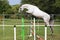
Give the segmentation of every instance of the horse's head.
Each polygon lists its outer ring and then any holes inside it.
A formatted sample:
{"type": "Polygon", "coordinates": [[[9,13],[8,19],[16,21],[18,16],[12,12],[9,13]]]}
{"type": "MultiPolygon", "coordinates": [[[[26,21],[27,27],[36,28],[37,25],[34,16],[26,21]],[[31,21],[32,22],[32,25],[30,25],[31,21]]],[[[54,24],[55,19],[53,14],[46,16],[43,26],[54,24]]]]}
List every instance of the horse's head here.
{"type": "Polygon", "coordinates": [[[21,5],[19,9],[19,12],[25,10],[23,9],[27,9],[27,5],[21,5]]]}

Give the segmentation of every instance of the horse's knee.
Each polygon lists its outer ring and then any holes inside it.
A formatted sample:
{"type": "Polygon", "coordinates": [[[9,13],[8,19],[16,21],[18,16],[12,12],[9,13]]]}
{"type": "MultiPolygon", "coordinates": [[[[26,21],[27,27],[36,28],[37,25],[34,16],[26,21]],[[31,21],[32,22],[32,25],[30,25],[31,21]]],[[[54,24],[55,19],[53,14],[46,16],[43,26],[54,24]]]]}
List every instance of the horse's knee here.
{"type": "Polygon", "coordinates": [[[50,22],[45,21],[45,26],[50,26],[49,23],[50,22]]]}
{"type": "Polygon", "coordinates": [[[49,20],[46,18],[44,18],[45,25],[49,26],[49,20]]]}

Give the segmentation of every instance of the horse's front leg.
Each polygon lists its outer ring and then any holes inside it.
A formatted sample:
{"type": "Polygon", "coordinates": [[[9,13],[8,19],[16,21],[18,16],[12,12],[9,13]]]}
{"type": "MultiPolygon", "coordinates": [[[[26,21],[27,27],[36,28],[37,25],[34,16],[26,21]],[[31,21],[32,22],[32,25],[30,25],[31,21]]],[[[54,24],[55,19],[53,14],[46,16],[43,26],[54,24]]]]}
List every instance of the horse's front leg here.
{"type": "Polygon", "coordinates": [[[27,10],[29,11],[25,11],[28,13],[32,13],[32,10],[27,10]]]}
{"type": "Polygon", "coordinates": [[[28,13],[32,13],[30,11],[26,11],[28,13]]]}

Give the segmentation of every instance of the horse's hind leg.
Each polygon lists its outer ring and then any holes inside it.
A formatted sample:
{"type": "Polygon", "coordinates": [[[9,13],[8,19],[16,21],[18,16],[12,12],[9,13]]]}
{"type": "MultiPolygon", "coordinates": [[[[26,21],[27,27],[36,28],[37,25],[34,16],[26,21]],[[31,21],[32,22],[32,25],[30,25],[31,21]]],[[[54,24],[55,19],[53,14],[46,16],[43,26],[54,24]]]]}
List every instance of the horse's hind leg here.
{"type": "Polygon", "coordinates": [[[52,33],[53,33],[53,30],[54,20],[48,21],[51,19],[44,18],[45,26],[49,26],[52,33]]]}
{"type": "Polygon", "coordinates": [[[52,33],[53,33],[53,28],[52,24],[51,26],[52,22],[49,22],[49,20],[45,18],[44,20],[45,24],[45,27],[49,26],[52,33]]]}
{"type": "Polygon", "coordinates": [[[53,26],[50,26],[51,35],[53,35],[54,31],[53,26]]]}
{"type": "Polygon", "coordinates": [[[45,26],[49,26],[52,33],[53,33],[53,25],[51,25],[52,23],[52,21],[50,25],[49,22],[50,21],[43,21],[45,22],[45,26]]]}
{"type": "Polygon", "coordinates": [[[45,26],[51,26],[49,24],[49,20],[45,18],[44,17],[45,26]]]}
{"type": "Polygon", "coordinates": [[[52,34],[54,29],[53,28],[54,24],[54,20],[50,20],[52,21],[49,21],[50,27],[52,32],[52,34]]]}

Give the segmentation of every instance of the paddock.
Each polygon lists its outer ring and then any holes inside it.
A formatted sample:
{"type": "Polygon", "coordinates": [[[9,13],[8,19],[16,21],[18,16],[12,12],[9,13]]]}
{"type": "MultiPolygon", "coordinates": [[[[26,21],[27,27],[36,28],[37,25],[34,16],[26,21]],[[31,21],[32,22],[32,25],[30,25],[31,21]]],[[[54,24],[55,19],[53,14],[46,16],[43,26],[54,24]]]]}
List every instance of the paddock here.
{"type": "MultiPolygon", "coordinates": [[[[0,40],[14,40],[14,25],[16,25],[16,40],[22,40],[21,33],[22,30],[21,29],[22,27],[21,19],[3,19],[3,21],[1,21],[2,22],[2,24],[0,24],[0,34],[1,36],[0,36],[0,40]],[[13,20],[14,20],[14,21],[13,20]]],[[[54,33],[52,37],[48,26],[48,29],[47,28],[48,32],[47,32],[47,40],[60,40],[60,37],[59,37],[60,36],[60,32],[59,31],[60,31],[59,27],[60,28],[60,25],[58,25],[56,24],[54,25],[54,33]],[[53,37],[53,38],[52,38],[53,37]]],[[[28,21],[28,19],[24,19],[26,21],[24,22],[24,30],[25,32],[24,33],[25,33],[25,39],[24,40],[33,40],[35,38],[33,36],[29,38],[28,35],[30,34],[30,31],[29,31],[30,26],[34,26],[34,25],[31,25],[30,21],[31,22],[31,20],[28,21]]],[[[43,40],[44,40],[45,37],[45,31],[44,31],[45,29],[44,29],[45,27],[44,27],[44,23],[37,23],[36,21],[35,26],[36,27],[36,34],[37,34],[44,39],[43,40]],[[40,25],[39,25],[40,24],[40,25]]],[[[38,39],[37,39],[38,40],[38,39]]]]}

